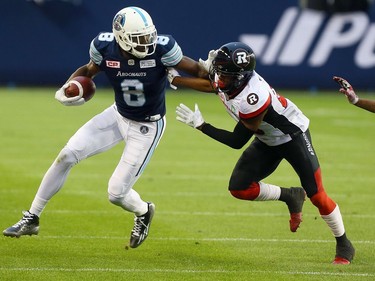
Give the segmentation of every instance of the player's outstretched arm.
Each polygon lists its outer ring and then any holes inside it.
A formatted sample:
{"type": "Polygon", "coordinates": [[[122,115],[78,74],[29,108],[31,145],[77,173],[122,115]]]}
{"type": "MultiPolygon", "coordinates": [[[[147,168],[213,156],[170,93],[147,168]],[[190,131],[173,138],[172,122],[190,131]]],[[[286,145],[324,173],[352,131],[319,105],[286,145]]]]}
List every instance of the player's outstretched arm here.
{"type": "Polygon", "coordinates": [[[172,88],[176,90],[176,89],[181,87],[184,88],[189,88],[197,91],[206,92],[214,92],[214,90],[211,85],[210,81],[208,79],[192,77],[182,77],[176,69],[170,67],[170,68],[167,69],[168,73],[168,80],[172,88]]]}
{"type": "Polygon", "coordinates": [[[186,56],[184,56],[179,63],[172,68],[170,66],[168,69],[168,79],[170,83],[172,88],[182,87],[185,88],[191,88],[191,89],[203,92],[215,92],[211,85],[211,84],[208,78],[208,72],[196,61],[186,56]],[[178,73],[181,72],[189,76],[182,76],[178,73]]]}
{"type": "Polygon", "coordinates": [[[177,117],[175,118],[179,121],[199,130],[213,139],[235,149],[239,149],[243,147],[249,140],[253,135],[253,131],[246,128],[242,122],[238,122],[232,132],[214,127],[210,124],[205,122],[203,117],[199,109],[197,104],[195,104],[195,111],[192,110],[184,104],[180,104],[176,109],[177,117]]]}
{"type": "Polygon", "coordinates": [[[206,79],[201,78],[187,77],[177,76],[173,81],[173,85],[177,86],[175,87],[189,88],[197,91],[211,93],[215,92],[211,85],[210,81],[206,79]]]}
{"type": "Polygon", "coordinates": [[[356,106],[371,112],[375,113],[375,101],[373,100],[368,100],[359,98],[356,94],[353,88],[349,82],[343,78],[334,75],[333,80],[335,81],[342,87],[339,89],[340,93],[344,94],[347,98],[350,103],[355,105],[356,106]]]}
{"type": "Polygon", "coordinates": [[[180,62],[176,65],[173,67],[176,69],[190,75],[191,76],[195,77],[206,78],[208,79],[208,72],[201,65],[201,64],[194,60],[184,55],[180,62]]]}
{"type": "Polygon", "coordinates": [[[375,113],[375,101],[373,100],[368,100],[359,98],[358,102],[355,104],[356,106],[371,112],[375,113]]]}

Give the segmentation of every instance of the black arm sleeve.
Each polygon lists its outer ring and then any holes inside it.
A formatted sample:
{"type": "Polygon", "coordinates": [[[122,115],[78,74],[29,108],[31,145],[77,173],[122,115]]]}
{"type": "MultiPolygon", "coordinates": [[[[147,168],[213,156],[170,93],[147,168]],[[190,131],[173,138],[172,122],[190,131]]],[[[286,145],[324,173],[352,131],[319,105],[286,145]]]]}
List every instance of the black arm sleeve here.
{"type": "Polygon", "coordinates": [[[242,123],[243,122],[238,122],[233,131],[231,132],[221,129],[215,127],[210,124],[206,123],[202,126],[201,131],[205,134],[214,139],[222,143],[235,149],[239,149],[243,147],[250,139],[253,136],[254,132],[246,128],[242,123]]]}

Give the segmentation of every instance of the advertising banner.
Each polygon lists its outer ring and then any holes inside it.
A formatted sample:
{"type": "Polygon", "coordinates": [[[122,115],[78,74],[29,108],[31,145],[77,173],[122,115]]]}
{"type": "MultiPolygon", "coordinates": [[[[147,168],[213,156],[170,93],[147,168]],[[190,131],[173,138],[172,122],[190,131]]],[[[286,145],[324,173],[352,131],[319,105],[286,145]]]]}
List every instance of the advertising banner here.
{"type": "MultiPolygon", "coordinates": [[[[210,50],[232,41],[241,41],[253,48],[257,58],[256,70],[277,88],[302,89],[314,90],[336,88],[331,76],[336,75],[348,78],[356,88],[370,91],[374,91],[375,55],[375,7],[370,4],[368,9],[340,12],[329,10],[301,7],[298,0],[273,1],[275,0],[201,1],[194,0],[184,1],[161,0],[157,1],[141,0],[135,1],[101,0],[5,0],[0,11],[0,27],[2,63],[0,65],[0,85],[5,86],[29,85],[36,86],[58,86],[64,83],[71,73],[78,67],[88,62],[89,58],[88,50],[91,40],[101,31],[111,32],[113,15],[126,6],[140,6],[151,14],[159,34],[171,34],[177,41],[186,55],[194,59],[205,58],[210,50]]],[[[96,80],[98,86],[107,86],[106,77],[99,75],[96,80]]]]}

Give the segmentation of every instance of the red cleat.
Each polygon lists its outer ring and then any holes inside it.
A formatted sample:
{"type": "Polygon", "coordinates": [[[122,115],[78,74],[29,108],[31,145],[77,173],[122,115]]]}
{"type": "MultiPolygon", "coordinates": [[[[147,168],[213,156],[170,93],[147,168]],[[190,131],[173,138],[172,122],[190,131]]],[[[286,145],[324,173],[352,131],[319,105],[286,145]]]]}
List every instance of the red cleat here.
{"type": "Polygon", "coordinates": [[[348,260],[344,258],[340,257],[336,257],[332,263],[332,264],[339,265],[349,265],[351,262],[348,260]]]}
{"type": "Polygon", "coordinates": [[[302,212],[298,212],[300,213],[291,213],[290,216],[290,221],[289,219],[290,227],[290,231],[292,232],[296,232],[299,226],[302,221],[302,212]]]}
{"type": "Polygon", "coordinates": [[[306,198],[306,194],[303,188],[299,187],[292,187],[289,189],[290,195],[290,199],[284,203],[288,204],[287,205],[289,210],[290,216],[290,221],[289,219],[290,227],[290,231],[292,232],[296,232],[302,221],[302,210],[304,202],[306,198]]]}

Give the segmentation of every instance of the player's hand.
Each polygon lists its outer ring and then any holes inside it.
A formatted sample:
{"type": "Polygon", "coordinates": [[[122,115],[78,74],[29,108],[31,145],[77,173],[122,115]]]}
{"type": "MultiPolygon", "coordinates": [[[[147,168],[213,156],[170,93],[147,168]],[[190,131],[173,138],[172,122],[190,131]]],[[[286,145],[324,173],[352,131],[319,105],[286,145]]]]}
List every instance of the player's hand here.
{"type": "Polygon", "coordinates": [[[61,88],[56,91],[55,95],[55,99],[59,101],[61,103],[66,106],[76,106],[81,105],[85,103],[85,101],[81,94],[77,96],[73,97],[67,97],[65,94],[65,89],[69,87],[69,81],[68,83],[64,84],[61,88]]]}
{"type": "Polygon", "coordinates": [[[175,90],[178,88],[176,86],[172,84],[175,77],[176,77],[180,76],[179,72],[175,69],[171,67],[168,67],[167,69],[168,73],[167,74],[167,78],[169,82],[171,88],[175,90]]]}
{"type": "Polygon", "coordinates": [[[181,122],[186,124],[194,128],[198,128],[202,126],[205,122],[197,104],[195,104],[195,111],[193,112],[190,108],[183,104],[180,104],[176,109],[177,116],[176,119],[181,122]]]}
{"type": "Polygon", "coordinates": [[[335,76],[334,75],[333,80],[337,82],[341,87],[339,91],[344,94],[345,94],[348,100],[351,104],[355,104],[357,103],[359,99],[350,83],[346,80],[340,77],[335,76]]]}
{"type": "Polygon", "coordinates": [[[199,65],[209,73],[210,68],[213,60],[216,56],[217,52],[217,50],[210,50],[208,54],[208,56],[207,60],[199,59],[199,65]]]}

